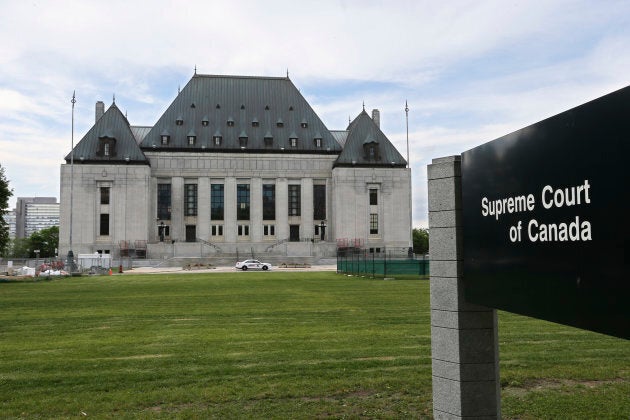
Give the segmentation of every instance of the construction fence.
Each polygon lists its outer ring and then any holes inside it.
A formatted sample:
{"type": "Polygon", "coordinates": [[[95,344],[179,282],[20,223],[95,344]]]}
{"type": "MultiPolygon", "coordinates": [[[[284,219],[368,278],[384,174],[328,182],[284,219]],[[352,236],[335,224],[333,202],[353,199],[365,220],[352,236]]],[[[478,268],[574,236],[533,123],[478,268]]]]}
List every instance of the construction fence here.
{"type": "Polygon", "coordinates": [[[356,275],[363,275],[373,277],[385,277],[404,274],[408,275],[429,276],[429,260],[428,255],[416,255],[410,252],[408,248],[387,248],[377,249],[372,248],[368,249],[364,248],[338,248],[337,253],[337,273],[356,275]]]}

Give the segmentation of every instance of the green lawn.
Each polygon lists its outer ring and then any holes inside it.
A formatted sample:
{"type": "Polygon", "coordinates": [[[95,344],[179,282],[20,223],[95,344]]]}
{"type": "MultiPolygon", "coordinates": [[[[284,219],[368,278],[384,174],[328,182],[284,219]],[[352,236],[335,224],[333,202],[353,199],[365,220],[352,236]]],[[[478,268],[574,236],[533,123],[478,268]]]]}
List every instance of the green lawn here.
{"type": "MultiPolygon", "coordinates": [[[[0,418],[94,417],[99,418],[211,417],[220,418],[309,418],[317,417],[418,418],[431,416],[430,328],[428,282],[408,280],[372,280],[327,273],[236,273],[217,274],[127,275],[62,279],[46,282],[0,283],[0,418]]],[[[627,418],[630,411],[630,347],[626,341],[505,313],[500,314],[501,369],[504,417],[526,418],[627,418]]]]}

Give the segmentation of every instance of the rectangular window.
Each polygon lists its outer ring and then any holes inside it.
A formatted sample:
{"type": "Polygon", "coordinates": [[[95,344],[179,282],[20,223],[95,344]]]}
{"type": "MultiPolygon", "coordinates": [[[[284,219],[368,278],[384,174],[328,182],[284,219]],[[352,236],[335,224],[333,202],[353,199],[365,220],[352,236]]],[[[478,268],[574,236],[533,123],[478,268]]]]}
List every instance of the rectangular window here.
{"type": "Polygon", "coordinates": [[[301,201],[300,192],[300,185],[288,185],[288,192],[289,195],[288,200],[288,212],[289,216],[301,216],[301,209],[300,205],[301,201]]]}
{"type": "Polygon", "coordinates": [[[100,190],[100,204],[105,205],[111,204],[110,203],[110,188],[108,187],[101,187],[100,190]]]}
{"type": "Polygon", "coordinates": [[[314,214],[313,216],[314,220],[322,220],[326,219],[326,185],[313,185],[313,204],[314,214]]]}
{"type": "Polygon", "coordinates": [[[109,143],[105,143],[104,146],[104,156],[109,156],[110,154],[110,145],[109,143]]]}
{"type": "Polygon", "coordinates": [[[378,193],[377,195],[378,190],[376,189],[369,189],[369,195],[370,205],[377,205],[378,203],[378,193]]]}
{"type": "Polygon", "coordinates": [[[223,225],[212,225],[211,228],[211,235],[214,236],[223,236],[223,225]]]}
{"type": "Polygon", "coordinates": [[[275,234],[275,225],[263,225],[263,235],[266,236],[274,236],[275,234]]]}
{"type": "Polygon", "coordinates": [[[184,184],[184,191],[185,195],[184,200],[184,212],[185,216],[197,216],[197,184],[184,184]]]}
{"type": "Polygon", "coordinates": [[[237,228],[238,236],[249,236],[249,225],[238,225],[237,228]]]}
{"type": "Polygon", "coordinates": [[[108,236],[109,234],[109,214],[100,214],[100,221],[99,234],[102,236],[108,236]]]}
{"type": "Polygon", "coordinates": [[[378,214],[370,214],[370,234],[378,234],[378,214]]]}
{"type": "Polygon", "coordinates": [[[263,220],[275,220],[275,184],[264,184],[262,188],[263,210],[263,220]]]}
{"type": "Polygon", "coordinates": [[[211,220],[224,220],[224,184],[211,184],[211,220]]]}
{"type": "Polygon", "coordinates": [[[171,220],[171,184],[158,184],[157,193],[157,218],[161,220],[171,220]]]}
{"type": "Polygon", "coordinates": [[[250,220],[250,184],[237,184],[237,220],[250,220]]]}

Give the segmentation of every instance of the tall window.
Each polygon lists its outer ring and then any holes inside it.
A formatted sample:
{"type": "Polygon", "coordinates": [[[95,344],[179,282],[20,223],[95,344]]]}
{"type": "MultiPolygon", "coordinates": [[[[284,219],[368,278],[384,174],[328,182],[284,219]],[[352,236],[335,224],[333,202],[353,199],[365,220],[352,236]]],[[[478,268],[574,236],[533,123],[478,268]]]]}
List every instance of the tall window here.
{"type": "Polygon", "coordinates": [[[275,220],[275,184],[264,184],[262,189],[263,209],[263,220],[275,220]]]}
{"type": "Polygon", "coordinates": [[[237,184],[237,220],[249,220],[250,216],[250,184],[237,184]]]}
{"type": "Polygon", "coordinates": [[[211,220],[224,220],[224,184],[211,184],[211,220]]]}
{"type": "Polygon", "coordinates": [[[108,236],[109,234],[109,214],[100,214],[100,221],[99,234],[102,236],[108,236]]]}
{"type": "Polygon", "coordinates": [[[314,213],[313,218],[316,220],[322,220],[326,219],[326,185],[313,185],[313,205],[314,213]]]}
{"type": "Polygon", "coordinates": [[[158,219],[163,220],[171,220],[171,184],[158,184],[157,195],[157,215],[158,219]]]}
{"type": "Polygon", "coordinates": [[[185,194],[184,201],[185,199],[184,206],[185,207],[184,212],[185,216],[197,216],[197,184],[184,184],[184,192],[185,194]]]}
{"type": "Polygon", "coordinates": [[[370,214],[370,234],[378,234],[378,214],[370,214]]]}
{"type": "Polygon", "coordinates": [[[289,199],[288,202],[288,210],[289,216],[300,216],[301,214],[300,201],[301,203],[300,192],[300,185],[289,185],[288,188],[289,199]]]}
{"type": "Polygon", "coordinates": [[[101,187],[100,190],[100,204],[106,205],[110,203],[110,188],[108,187],[101,187]]]}
{"type": "Polygon", "coordinates": [[[369,195],[370,205],[377,205],[378,203],[378,190],[376,189],[369,189],[369,195]]]}

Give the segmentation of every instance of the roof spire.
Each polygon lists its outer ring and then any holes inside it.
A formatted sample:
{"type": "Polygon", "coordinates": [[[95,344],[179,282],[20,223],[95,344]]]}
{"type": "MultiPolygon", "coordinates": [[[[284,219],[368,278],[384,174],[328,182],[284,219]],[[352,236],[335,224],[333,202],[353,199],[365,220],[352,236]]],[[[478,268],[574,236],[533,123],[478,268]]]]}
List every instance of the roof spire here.
{"type": "Polygon", "coordinates": [[[113,104],[115,104],[115,92],[113,95],[113,104]]]}
{"type": "Polygon", "coordinates": [[[363,110],[365,113],[365,103],[363,100],[363,110]]]}
{"type": "Polygon", "coordinates": [[[195,63],[194,71],[194,75],[197,75],[197,67],[195,63]]]}
{"type": "Polygon", "coordinates": [[[287,66],[286,75],[287,79],[289,79],[289,70],[287,66]]]}
{"type": "Polygon", "coordinates": [[[178,96],[181,92],[180,85],[178,85],[178,96]]]}

